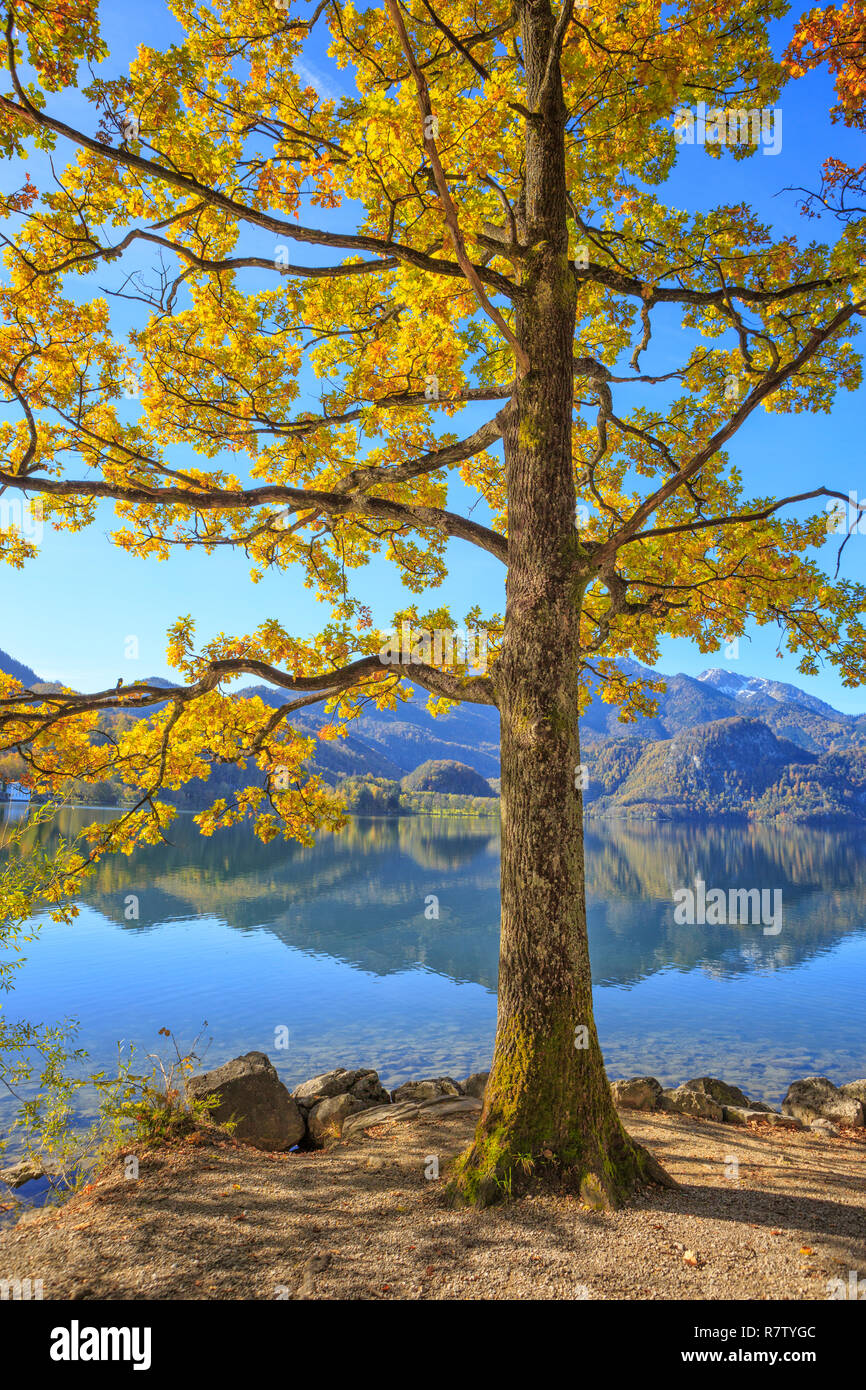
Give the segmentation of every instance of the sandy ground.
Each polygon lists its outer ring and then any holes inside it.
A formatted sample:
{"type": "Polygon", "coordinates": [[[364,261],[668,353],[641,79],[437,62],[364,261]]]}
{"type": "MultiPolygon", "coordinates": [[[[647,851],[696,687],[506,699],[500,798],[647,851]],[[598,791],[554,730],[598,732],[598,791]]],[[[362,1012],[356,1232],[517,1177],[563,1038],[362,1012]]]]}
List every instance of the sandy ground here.
{"type": "Polygon", "coordinates": [[[43,1279],[44,1299],[139,1300],[259,1299],[827,1299],[829,1279],[866,1276],[866,1133],[829,1138],[808,1133],[743,1129],[674,1115],[625,1111],[622,1116],[630,1132],[653,1151],[683,1190],[647,1189],[629,1209],[591,1212],[572,1197],[542,1193],[480,1212],[452,1211],[443,1202],[442,1183],[424,1177],[434,1155],[441,1165],[467,1143],[475,1121],[467,1115],[417,1119],[379,1128],[323,1153],[268,1155],[223,1139],[143,1154],[138,1181],[124,1178],[119,1160],[91,1187],[60,1208],[31,1213],[0,1236],[0,1279],[43,1279]]]}

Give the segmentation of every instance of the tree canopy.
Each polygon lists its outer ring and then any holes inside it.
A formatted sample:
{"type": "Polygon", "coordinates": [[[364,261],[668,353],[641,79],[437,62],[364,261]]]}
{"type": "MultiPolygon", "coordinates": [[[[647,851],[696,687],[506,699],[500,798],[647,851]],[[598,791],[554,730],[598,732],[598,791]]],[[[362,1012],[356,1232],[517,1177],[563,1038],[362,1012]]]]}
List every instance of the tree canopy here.
{"type": "MultiPolygon", "coordinates": [[[[824,573],[813,552],[826,540],[825,499],[848,497],[826,476],[799,497],[757,494],[727,451],[753,412],[829,412],[837,390],[861,383],[855,338],[865,302],[862,228],[851,218],[833,244],[777,236],[743,204],[688,213],[666,202],[663,188],[679,154],[675,112],[708,97],[721,109],[767,109],[785,79],[766,34],[782,3],[610,3],[397,4],[240,0],[167,5],[184,38],[163,51],[141,46],[128,72],[110,76],[95,3],[6,3],[0,138],[6,159],[49,153],[52,177],[6,196],[0,340],[0,483],[6,494],[40,501],[48,526],[85,533],[103,502],[114,503],[116,545],[156,561],[176,547],[242,548],[254,583],[267,568],[299,574],[330,611],[318,635],[294,635],[284,613],[198,646],[193,615],[178,615],[167,646],[180,685],[37,695],[0,676],[0,739],[26,758],[35,790],[61,798],[72,782],[119,774],[141,797],[112,826],[93,829],[91,854],[159,839],[174,812],[159,793],[205,774],[214,761],[255,762],[269,777],[199,815],[203,832],[249,817],[262,839],[341,825],[340,800],[306,767],[313,743],[290,728],[293,709],[323,701],[327,735],[367,701],[394,702],[416,681],[441,705],[456,699],[495,703],[503,616],[417,606],[443,579],[450,540],[476,547],[509,568],[508,484],[497,448],[534,362],[520,328],[537,296],[534,277],[549,241],[534,212],[549,116],[561,110],[568,226],[561,285],[574,302],[572,445],[580,656],[627,715],[651,702],[652,689],[626,679],[614,659],[628,652],[651,665],[663,635],[690,637],[706,652],[743,631],[747,619],[779,624],[804,673],[829,656],[850,686],[863,680],[863,586],[824,573]],[[394,616],[429,628],[486,627],[492,670],[379,661],[384,636],[351,588],[352,572],[385,553],[409,598],[394,616]],[[355,94],[326,100],[304,79],[304,51],[322,35],[355,94]],[[232,697],[232,682],[246,673],[286,691],[280,708],[232,697]],[[449,481],[457,477],[476,494],[485,523],[449,506],[449,481]],[[658,322],[678,325],[679,360],[653,364],[658,322]],[[524,38],[528,22],[546,25],[547,59],[536,72],[524,38]],[[57,115],[58,95],[79,88],[84,112],[76,122],[57,115]],[[105,712],[119,708],[139,716],[105,734],[105,712]],[[116,330],[119,303],[137,315],[129,334],[116,330]],[[461,432],[459,416],[484,406],[483,423],[461,432]]],[[[859,19],[848,5],[832,33],[823,19],[801,28],[792,50],[795,72],[833,51],[845,113],[862,109],[862,70],[843,65],[859,19]]],[[[3,559],[24,567],[35,546],[19,530],[0,535],[3,559]]],[[[753,147],[709,145],[699,157],[748,158],[753,147]]]]}

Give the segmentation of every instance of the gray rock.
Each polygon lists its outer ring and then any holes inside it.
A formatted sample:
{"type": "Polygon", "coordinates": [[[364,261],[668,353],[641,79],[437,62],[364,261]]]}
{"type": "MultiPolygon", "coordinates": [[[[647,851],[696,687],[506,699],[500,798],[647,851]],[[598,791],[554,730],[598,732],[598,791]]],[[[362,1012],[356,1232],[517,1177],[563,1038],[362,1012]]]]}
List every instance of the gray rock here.
{"type": "Polygon", "coordinates": [[[361,1111],[348,1117],[343,1124],[342,1139],[346,1141],[359,1135],[370,1126],[396,1123],[417,1118],[438,1118],[452,1114],[479,1113],[483,1107],[482,1101],[476,1097],[444,1095],[421,1101],[399,1101],[395,1103],[361,1111]]]}
{"type": "Polygon", "coordinates": [[[723,1118],[725,1123],[741,1125],[746,1126],[750,1121],[766,1119],[766,1112],[754,1108],[724,1105],[723,1110],[723,1118]]]}
{"type": "Polygon", "coordinates": [[[686,1115],[723,1122],[724,1116],[723,1106],[701,1091],[692,1090],[687,1086],[681,1086],[673,1090],[664,1090],[660,1099],[660,1108],[686,1115]]]}
{"type": "Polygon", "coordinates": [[[318,1075],[296,1086],[291,1095],[298,1102],[314,1103],[325,1098],[347,1093],[351,1087],[362,1075],[362,1071],[337,1068],[326,1073],[318,1075]]]}
{"type": "Polygon", "coordinates": [[[746,1095],[738,1088],[716,1078],[708,1077],[701,1077],[685,1082],[679,1090],[687,1089],[708,1096],[718,1104],[722,1106],[731,1106],[748,1108],[750,1103],[746,1095]]]}
{"type": "Polygon", "coordinates": [[[399,1103],[405,1101],[421,1102],[447,1096],[456,1097],[460,1096],[461,1092],[457,1084],[451,1077],[438,1077],[406,1082],[394,1090],[391,1094],[392,1102],[399,1103]]]}
{"type": "Polygon", "coordinates": [[[302,1114],[265,1054],[252,1051],[214,1070],[188,1079],[186,1083],[187,1097],[192,1100],[215,1094],[219,1099],[219,1105],[209,1114],[219,1124],[235,1118],[238,1122],[233,1134],[239,1140],[268,1151],[282,1151],[291,1148],[304,1137],[305,1123],[302,1114]]]}
{"type": "Polygon", "coordinates": [[[349,1094],[366,1105],[376,1105],[386,1103],[389,1098],[388,1092],[381,1085],[376,1071],[369,1069],[353,1069],[338,1068],[312,1078],[298,1085],[291,1094],[302,1110],[309,1110],[321,1100],[345,1094],[349,1094]]]}
{"type": "Polygon", "coordinates": [[[438,1117],[454,1113],[479,1113],[483,1108],[483,1101],[476,1097],[464,1096],[451,1097],[446,1095],[422,1101],[418,1105],[418,1110],[422,1117],[427,1117],[431,1115],[438,1117]]]}
{"type": "Polygon", "coordinates": [[[778,1114],[767,1107],[753,1105],[749,1107],[723,1106],[723,1117],[725,1122],[731,1124],[746,1125],[751,1121],[756,1121],[784,1128],[802,1128],[800,1122],[792,1117],[778,1114]]]}
{"type": "Polygon", "coordinates": [[[366,1106],[385,1104],[390,1100],[388,1091],[381,1085],[377,1072],[373,1070],[361,1070],[350,1088],[350,1094],[366,1106]]]}
{"type": "Polygon", "coordinates": [[[829,1137],[838,1137],[840,1131],[834,1123],[827,1119],[821,1118],[812,1121],[809,1126],[810,1131],[825,1135],[829,1137]]]}
{"type": "Polygon", "coordinates": [[[764,1120],[772,1127],[777,1127],[791,1129],[802,1129],[805,1127],[800,1120],[793,1116],[772,1112],[768,1113],[764,1112],[761,1117],[764,1120]]]}
{"type": "Polygon", "coordinates": [[[344,1141],[360,1133],[368,1127],[416,1117],[419,1113],[420,1108],[418,1103],[404,1102],[365,1109],[350,1116],[344,1122],[341,1135],[344,1141]]]}
{"type": "Polygon", "coordinates": [[[362,1102],[347,1092],[339,1095],[328,1097],[320,1101],[310,1110],[307,1123],[308,1138],[316,1147],[324,1147],[327,1143],[335,1141],[341,1137],[344,1121],[348,1116],[365,1108],[362,1102]]]}
{"type": "Polygon", "coordinates": [[[864,1106],[864,1110],[866,1110],[866,1079],[862,1079],[847,1083],[839,1087],[840,1092],[847,1098],[857,1100],[864,1106]]]}
{"type": "Polygon", "coordinates": [[[471,1096],[483,1100],[488,1080],[490,1075],[489,1071],[473,1073],[462,1082],[458,1083],[464,1095],[471,1096]]]}
{"type": "Polygon", "coordinates": [[[658,1108],[662,1092],[661,1084],[654,1077],[635,1077],[628,1080],[613,1081],[611,1088],[615,1105],[640,1110],[654,1110],[658,1108]]]}
{"type": "Polygon", "coordinates": [[[811,1077],[792,1082],[782,1104],[782,1114],[796,1118],[808,1124],[813,1120],[822,1118],[846,1125],[860,1127],[864,1126],[864,1104],[852,1095],[845,1094],[826,1077],[811,1077]]]}
{"type": "Polygon", "coordinates": [[[45,1164],[40,1158],[25,1158],[0,1171],[0,1179],[11,1188],[16,1188],[30,1181],[48,1176],[55,1176],[58,1170],[55,1164],[45,1164]]]}

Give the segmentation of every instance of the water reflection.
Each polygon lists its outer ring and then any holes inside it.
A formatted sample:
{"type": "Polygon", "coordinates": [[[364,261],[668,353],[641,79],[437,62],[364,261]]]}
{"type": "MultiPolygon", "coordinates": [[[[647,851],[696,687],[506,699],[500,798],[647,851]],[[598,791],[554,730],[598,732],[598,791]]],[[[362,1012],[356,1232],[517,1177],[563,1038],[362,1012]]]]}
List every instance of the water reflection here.
{"type": "MultiPolygon", "coordinates": [[[[322,836],[312,849],[277,841],[264,847],[240,827],[204,839],[186,815],[171,828],[171,843],[102,861],[81,899],[127,932],[149,931],[173,920],[215,916],[238,930],[266,930],[296,949],[328,955],[377,974],[396,973],[422,961],[456,981],[471,980],[495,990],[497,969],[499,821],[417,817],[353,820],[340,835],[322,836]],[[424,918],[424,899],[432,892],[439,898],[439,920],[424,918]],[[127,920],[126,898],[136,895],[138,920],[127,920]]],[[[661,969],[703,969],[720,976],[797,966],[866,925],[866,861],[857,832],[700,824],[594,823],[586,836],[587,900],[596,984],[629,985],[661,969]],[[781,889],[785,922],[778,936],[764,935],[760,926],[688,926],[674,922],[673,892],[701,876],[709,886],[781,889]]],[[[34,833],[46,847],[59,832],[69,837],[95,813],[66,810],[54,827],[39,826],[34,833]]]]}
{"type": "MultiPolygon", "coordinates": [[[[498,821],[416,817],[354,821],[338,836],[322,836],[312,849],[278,842],[263,846],[240,828],[202,839],[190,817],[181,817],[170,831],[171,843],[102,862],[83,894],[80,922],[62,931],[46,928],[22,974],[22,1016],[52,1017],[52,1007],[69,997],[101,1046],[183,1018],[194,1032],[202,1017],[221,1020],[214,1061],[257,1046],[268,1052],[274,1026],[290,1017],[295,1028],[292,1058],[282,1068],[291,1080],[338,1063],[378,1065],[391,1083],[438,1068],[461,1074],[487,1063],[494,1028],[498,949],[498,821]],[[425,901],[438,897],[439,918],[425,917],[425,901]],[[134,895],[139,916],[129,920],[129,895],[134,895]]],[[[609,1069],[615,1076],[650,1067],[664,1081],[721,1068],[769,1100],[795,1075],[818,1069],[843,1080],[866,1075],[861,1006],[866,976],[866,863],[856,831],[701,824],[595,823],[588,827],[586,845],[588,914],[598,1021],[609,1069]],[[698,876],[710,886],[781,889],[784,925],[777,936],[764,935],[761,926],[688,926],[675,923],[672,893],[698,876]]],[[[59,832],[69,837],[96,813],[67,810],[55,827],[36,827],[32,834],[46,844],[59,832]]]]}

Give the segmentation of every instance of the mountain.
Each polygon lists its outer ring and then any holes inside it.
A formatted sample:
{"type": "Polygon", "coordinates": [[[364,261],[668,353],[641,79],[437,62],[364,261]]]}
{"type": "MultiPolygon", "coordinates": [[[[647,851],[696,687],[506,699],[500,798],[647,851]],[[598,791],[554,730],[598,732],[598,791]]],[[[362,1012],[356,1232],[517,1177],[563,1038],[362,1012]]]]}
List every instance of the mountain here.
{"type": "MultiPolygon", "coordinates": [[[[491,706],[463,704],[434,719],[426,709],[428,693],[416,689],[412,697],[392,711],[381,711],[371,707],[349,723],[346,737],[335,740],[320,741],[316,759],[319,769],[340,776],[370,774],[398,781],[428,760],[464,763],[485,777],[499,774],[499,712],[491,706]]],[[[304,732],[315,735],[325,722],[321,711],[303,710],[293,716],[293,725],[304,732]]],[[[267,686],[244,687],[240,694],[249,696],[257,695],[274,707],[284,702],[286,695],[267,686]]]]}
{"type": "Polygon", "coordinates": [[[25,687],[44,693],[60,691],[62,687],[58,681],[44,681],[28,666],[19,662],[4,651],[0,649],[0,672],[7,674],[20,681],[25,687]]]}
{"type": "MultiPolygon", "coordinates": [[[[792,685],[759,677],[747,677],[725,670],[711,669],[694,678],[682,674],[664,677],[668,688],[656,697],[659,713],[653,718],[641,717],[627,725],[619,723],[617,706],[607,706],[595,698],[582,719],[582,738],[584,749],[601,739],[637,738],[663,740],[689,728],[715,720],[741,716],[759,719],[776,734],[811,752],[827,752],[866,747],[866,715],[847,715],[792,685]]],[[[628,661],[622,664],[630,676],[658,679],[661,673],[628,661]]]]}
{"type": "Polygon", "coordinates": [[[589,814],[644,819],[685,819],[701,817],[751,817],[758,820],[779,819],[812,822],[831,819],[866,820],[866,749],[814,754],[785,739],[779,738],[760,720],[740,716],[697,726],[662,741],[623,739],[593,746],[585,754],[588,783],[584,794],[589,814]]]}
{"type": "Polygon", "coordinates": [[[490,784],[472,768],[463,763],[447,760],[429,760],[423,763],[403,779],[401,784],[403,791],[436,792],[451,794],[489,797],[491,793],[490,784]]]}
{"type": "Polygon", "coordinates": [[[782,703],[795,703],[831,719],[839,719],[839,713],[830,705],[790,684],[759,677],[748,677],[713,667],[700,674],[698,680],[739,701],[748,702],[759,696],[782,703]]]}
{"type": "Polygon", "coordinates": [[[18,680],[25,686],[30,687],[40,682],[40,677],[29,667],[17,661],[0,648],[0,672],[9,675],[18,680]]]}
{"type": "MultiPolygon", "coordinates": [[[[618,720],[618,706],[606,705],[595,694],[581,721],[582,755],[589,776],[584,798],[590,815],[680,819],[692,816],[748,816],[761,818],[866,820],[866,715],[848,715],[791,684],[714,667],[694,677],[681,674],[666,676],[627,659],[621,663],[628,676],[667,681],[655,715],[624,724],[618,720]]],[[[494,707],[465,704],[435,719],[426,711],[427,693],[419,688],[392,711],[367,707],[348,725],[345,737],[318,741],[315,766],[332,785],[348,777],[373,777],[397,784],[426,763],[462,764],[499,790],[499,718],[494,707]]],[[[249,779],[249,774],[230,768],[216,768],[206,794],[197,782],[178,795],[178,804],[193,807],[249,779]]],[[[292,721],[299,730],[315,737],[326,719],[319,709],[297,711],[292,721]]],[[[40,684],[34,671],[0,651],[0,669],[31,685],[40,684]]],[[[286,700],[285,692],[261,685],[242,688],[240,696],[258,696],[274,708],[286,700]]],[[[154,676],[149,682],[170,689],[172,682],[154,676]]]]}

